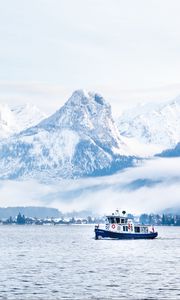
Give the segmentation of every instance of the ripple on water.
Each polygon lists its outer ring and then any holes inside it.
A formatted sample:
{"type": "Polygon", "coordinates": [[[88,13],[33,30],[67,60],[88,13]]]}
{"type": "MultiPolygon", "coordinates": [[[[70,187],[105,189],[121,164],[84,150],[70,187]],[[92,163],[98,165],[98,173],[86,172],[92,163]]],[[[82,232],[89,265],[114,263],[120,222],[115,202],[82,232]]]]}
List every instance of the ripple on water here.
{"type": "Polygon", "coordinates": [[[152,241],[145,240],[139,241],[96,241],[92,238],[93,226],[80,226],[38,227],[32,228],[33,227],[0,226],[0,299],[17,300],[21,299],[26,300],[35,299],[108,299],[180,299],[179,279],[180,277],[180,228],[159,228],[159,239],[152,241]]]}

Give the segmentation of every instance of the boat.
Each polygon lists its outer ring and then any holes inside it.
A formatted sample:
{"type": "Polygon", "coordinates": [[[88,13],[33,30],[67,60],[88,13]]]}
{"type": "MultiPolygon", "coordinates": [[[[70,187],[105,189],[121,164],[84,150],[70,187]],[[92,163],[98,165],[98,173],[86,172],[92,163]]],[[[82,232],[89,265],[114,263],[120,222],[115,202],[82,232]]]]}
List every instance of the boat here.
{"type": "Polygon", "coordinates": [[[101,228],[100,225],[96,225],[95,228],[95,238],[96,240],[101,239],[153,239],[157,237],[159,232],[155,231],[154,226],[151,225],[137,224],[133,221],[133,219],[128,216],[127,216],[125,211],[122,211],[122,215],[117,209],[114,214],[113,212],[111,215],[107,215],[106,218],[105,228],[101,228]]]}

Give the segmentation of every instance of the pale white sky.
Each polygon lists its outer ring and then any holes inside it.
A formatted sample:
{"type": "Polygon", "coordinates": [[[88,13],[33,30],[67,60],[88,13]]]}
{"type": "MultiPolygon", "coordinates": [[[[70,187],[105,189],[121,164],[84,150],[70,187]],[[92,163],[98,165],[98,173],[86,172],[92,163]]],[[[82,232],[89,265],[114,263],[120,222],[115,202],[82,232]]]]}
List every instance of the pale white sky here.
{"type": "Polygon", "coordinates": [[[31,102],[36,104],[46,111],[52,112],[63,104],[75,89],[82,88],[99,91],[112,105],[114,113],[118,114],[123,107],[144,101],[161,101],[173,98],[180,94],[180,20],[179,16],[180,6],[179,0],[86,0],[0,0],[0,102],[15,104],[26,102],[31,102]]]}

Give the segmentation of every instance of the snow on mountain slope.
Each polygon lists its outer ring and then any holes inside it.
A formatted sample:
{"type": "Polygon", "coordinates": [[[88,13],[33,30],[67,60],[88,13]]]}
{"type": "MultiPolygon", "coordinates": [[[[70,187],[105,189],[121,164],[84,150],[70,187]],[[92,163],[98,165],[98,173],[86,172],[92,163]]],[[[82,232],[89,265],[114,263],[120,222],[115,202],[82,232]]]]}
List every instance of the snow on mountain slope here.
{"type": "Polygon", "coordinates": [[[123,113],[118,121],[118,127],[121,134],[126,137],[130,137],[136,138],[139,142],[148,144],[157,145],[161,147],[162,149],[171,148],[177,144],[180,140],[180,97],[172,101],[164,103],[158,104],[143,104],[136,107],[123,113]]]}
{"type": "Polygon", "coordinates": [[[36,126],[28,129],[8,139],[0,144],[0,170],[1,178],[5,179],[24,178],[37,178],[44,181],[55,178],[66,178],[105,174],[110,173],[122,168],[132,165],[133,158],[129,156],[128,148],[121,138],[112,118],[110,105],[99,95],[95,93],[87,93],[81,90],[75,92],[63,107],[54,114],[41,122],[36,126]]]}
{"type": "Polygon", "coordinates": [[[3,104],[0,104],[0,136],[1,138],[5,138],[12,134],[12,132],[17,130],[16,119],[14,115],[8,106],[3,104]]]}
{"type": "Polygon", "coordinates": [[[48,116],[45,113],[41,112],[39,108],[34,105],[28,104],[24,104],[26,105],[17,106],[12,108],[11,110],[12,112],[15,116],[19,131],[21,131],[30,127],[34,126],[40,122],[42,120],[48,116]]]}
{"type": "Polygon", "coordinates": [[[37,124],[43,119],[47,116],[43,113],[36,107],[29,104],[19,106],[12,108],[11,108],[4,104],[0,104],[0,138],[6,138],[27,128],[33,126],[37,124]]]}

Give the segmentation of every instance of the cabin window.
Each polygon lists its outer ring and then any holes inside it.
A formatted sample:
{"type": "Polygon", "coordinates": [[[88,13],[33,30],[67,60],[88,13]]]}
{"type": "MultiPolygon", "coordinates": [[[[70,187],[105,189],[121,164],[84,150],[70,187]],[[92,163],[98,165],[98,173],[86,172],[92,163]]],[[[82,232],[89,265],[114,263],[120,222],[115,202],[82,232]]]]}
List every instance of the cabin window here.
{"type": "Polygon", "coordinates": [[[141,232],[146,233],[148,233],[148,228],[146,227],[141,227],[141,232]]]}
{"type": "Polygon", "coordinates": [[[108,217],[107,219],[110,224],[116,223],[119,224],[127,224],[127,219],[118,217],[108,217]]]}
{"type": "Polygon", "coordinates": [[[109,220],[111,224],[116,223],[115,220],[114,216],[113,218],[112,216],[109,220]]]}
{"type": "Polygon", "coordinates": [[[123,231],[127,232],[128,230],[128,226],[123,226],[123,231]]]}
{"type": "Polygon", "coordinates": [[[140,227],[139,226],[135,226],[134,229],[135,232],[138,233],[140,232],[140,227]]]}

